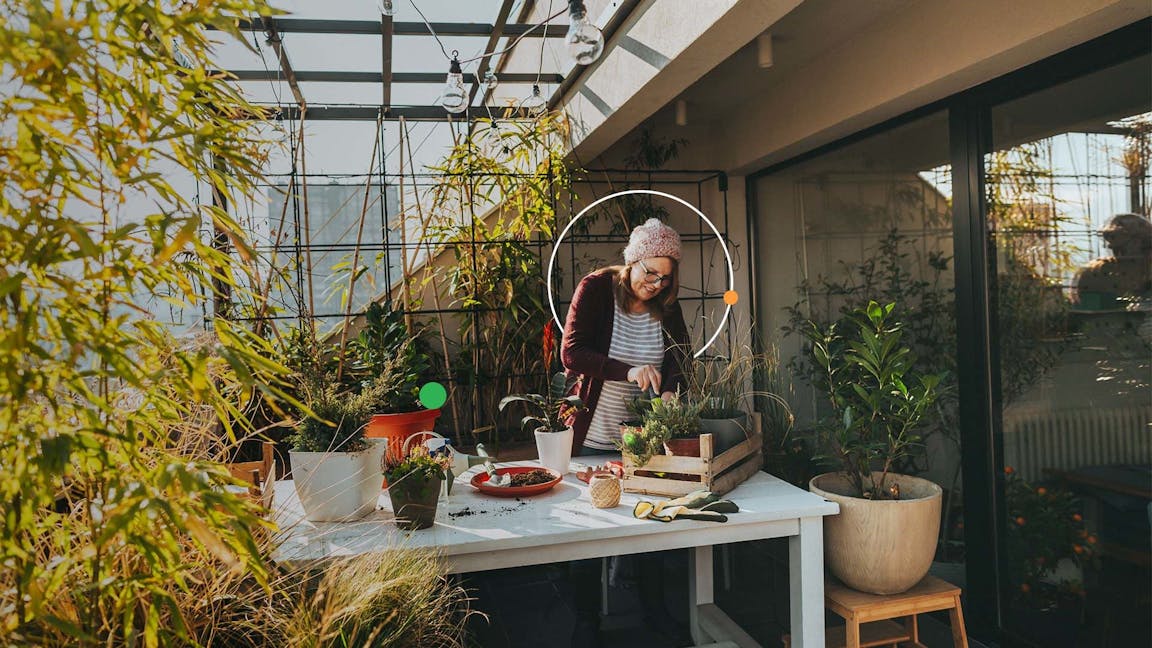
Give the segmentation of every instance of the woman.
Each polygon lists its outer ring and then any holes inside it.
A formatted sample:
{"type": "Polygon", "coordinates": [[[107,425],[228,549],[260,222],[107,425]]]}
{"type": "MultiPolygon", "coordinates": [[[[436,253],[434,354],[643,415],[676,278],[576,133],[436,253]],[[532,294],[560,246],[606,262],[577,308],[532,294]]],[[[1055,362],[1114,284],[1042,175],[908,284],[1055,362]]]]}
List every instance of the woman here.
{"type": "Polygon", "coordinates": [[[620,422],[630,418],[625,404],[628,399],[649,392],[670,398],[682,384],[684,360],[689,353],[689,343],[683,315],[678,302],[678,267],[681,256],[681,241],[677,232],[657,219],[650,219],[633,230],[624,252],[625,265],[599,269],[586,276],[576,288],[565,324],[561,349],[561,361],[570,376],[579,376],[577,392],[588,408],[569,419],[574,431],[573,454],[616,453],[620,422]]]}

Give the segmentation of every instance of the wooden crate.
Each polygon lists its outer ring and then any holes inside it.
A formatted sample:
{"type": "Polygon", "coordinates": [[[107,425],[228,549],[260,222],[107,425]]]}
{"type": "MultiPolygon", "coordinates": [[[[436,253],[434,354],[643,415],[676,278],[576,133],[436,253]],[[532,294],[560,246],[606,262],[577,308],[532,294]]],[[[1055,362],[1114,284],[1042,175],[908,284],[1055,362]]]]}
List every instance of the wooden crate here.
{"type": "Polygon", "coordinates": [[[718,494],[725,494],[759,471],[763,464],[762,443],[758,413],[751,413],[750,418],[753,432],[748,439],[718,455],[714,455],[712,434],[701,434],[701,457],[691,457],[660,455],[654,456],[644,466],[636,466],[625,456],[623,487],[628,492],[657,495],[680,496],[699,490],[708,490],[718,494]],[[667,473],[664,478],[650,473],[667,473]]]}

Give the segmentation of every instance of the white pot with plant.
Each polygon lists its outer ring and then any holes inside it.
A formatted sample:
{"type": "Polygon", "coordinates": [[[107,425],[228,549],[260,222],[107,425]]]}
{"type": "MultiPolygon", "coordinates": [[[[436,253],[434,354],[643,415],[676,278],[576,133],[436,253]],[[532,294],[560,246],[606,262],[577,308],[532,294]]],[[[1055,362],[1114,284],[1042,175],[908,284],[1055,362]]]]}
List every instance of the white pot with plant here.
{"type": "Polygon", "coordinates": [[[517,402],[524,403],[529,413],[522,418],[521,423],[523,427],[531,426],[534,432],[540,461],[543,466],[562,475],[567,473],[570,465],[573,436],[573,429],[564,422],[575,412],[586,408],[578,396],[570,394],[573,382],[567,379],[564,373],[556,373],[552,378],[546,395],[538,394],[521,394],[505,396],[499,403],[498,408],[502,413],[509,404],[517,402]]]}
{"type": "Polygon", "coordinates": [[[297,423],[294,434],[289,437],[293,481],[307,520],[317,522],[341,521],[358,519],[374,510],[381,492],[381,463],[386,447],[386,440],[369,440],[364,437],[364,429],[371,415],[371,409],[366,396],[336,392],[334,387],[320,388],[304,389],[306,401],[314,416],[305,417],[297,423]]]}
{"type": "Polygon", "coordinates": [[[819,475],[810,480],[810,490],[840,505],[839,515],[825,517],[825,562],[832,574],[854,589],[877,594],[901,593],[919,582],[928,571],[935,553],[940,520],[942,489],[932,481],[891,472],[897,461],[907,456],[919,441],[916,431],[941,393],[942,374],[917,374],[910,348],[901,345],[902,326],[892,315],[895,304],[882,305],[872,302],[851,312],[846,320],[825,329],[809,321],[805,334],[811,344],[811,357],[818,370],[818,387],[826,393],[832,406],[832,413],[817,429],[818,444],[825,456],[841,464],[842,471],[819,475]],[[852,329],[841,335],[840,326],[852,329]]]}

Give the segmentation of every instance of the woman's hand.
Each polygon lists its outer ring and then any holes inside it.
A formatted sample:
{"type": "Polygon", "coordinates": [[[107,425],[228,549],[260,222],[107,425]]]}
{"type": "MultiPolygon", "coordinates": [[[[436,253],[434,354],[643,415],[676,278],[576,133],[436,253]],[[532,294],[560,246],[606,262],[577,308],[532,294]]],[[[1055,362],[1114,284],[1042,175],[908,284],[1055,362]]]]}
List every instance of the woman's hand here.
{"type": "Polygon", "coordinates": [[[627,377],[628,381],[636,383],[642,392],[650,389],[655,392],[659,392],[660,388],[661,378],[660,371],[651,365],[642,365],[633,367],[628,372],[627,377]]]}

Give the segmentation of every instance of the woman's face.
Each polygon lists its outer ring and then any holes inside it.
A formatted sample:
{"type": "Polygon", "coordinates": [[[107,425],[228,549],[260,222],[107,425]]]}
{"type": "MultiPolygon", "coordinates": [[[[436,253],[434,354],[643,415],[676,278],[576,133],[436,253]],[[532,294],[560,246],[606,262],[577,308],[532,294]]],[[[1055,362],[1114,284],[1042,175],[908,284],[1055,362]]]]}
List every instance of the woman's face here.
{"type": "Polygon", "coordinates": [[[647,301],[659,295],[664,288],[671,284],[674,267],[672,259],[665,257],[653,257],[647,259],[643,259],[632,265],[630,279],[632,291],[641,301],[647,301]]]}

